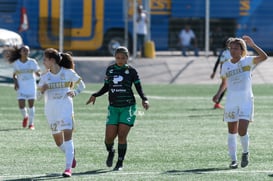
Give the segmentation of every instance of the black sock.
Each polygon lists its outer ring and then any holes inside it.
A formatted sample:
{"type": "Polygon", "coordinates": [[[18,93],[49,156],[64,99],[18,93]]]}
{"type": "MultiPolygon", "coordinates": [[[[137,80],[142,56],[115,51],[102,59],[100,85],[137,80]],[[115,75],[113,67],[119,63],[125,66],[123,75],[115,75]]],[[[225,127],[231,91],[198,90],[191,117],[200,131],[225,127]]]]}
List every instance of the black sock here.
{"type": "Polygon", "coordinates": [[[127,144],[118,144],[118,159],[119,161],[123,161],[124,160],[127,148],[127,144]]]}
{"type": "Polygon", "coordinates": [[[108,152],[115,150],[113,149],[114,143],[109,144],[105,143],[106,149],[108,152]]]}

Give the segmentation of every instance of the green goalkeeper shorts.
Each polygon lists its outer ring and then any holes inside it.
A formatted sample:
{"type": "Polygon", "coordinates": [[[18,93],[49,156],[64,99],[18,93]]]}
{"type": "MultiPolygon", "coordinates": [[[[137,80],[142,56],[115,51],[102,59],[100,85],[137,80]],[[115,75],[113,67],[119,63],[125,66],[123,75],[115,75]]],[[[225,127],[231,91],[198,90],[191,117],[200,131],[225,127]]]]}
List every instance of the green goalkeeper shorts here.
{"type": "Polygon", "coordinates": [[[133,126],[136,118],[136,113],[137,107],[136,109],[136,105],[137,104],[125,107],[118,107],[108,106],[108,114],[106,122],[106,125],[112,125],[125,124],[131,126],[133,126]]]}

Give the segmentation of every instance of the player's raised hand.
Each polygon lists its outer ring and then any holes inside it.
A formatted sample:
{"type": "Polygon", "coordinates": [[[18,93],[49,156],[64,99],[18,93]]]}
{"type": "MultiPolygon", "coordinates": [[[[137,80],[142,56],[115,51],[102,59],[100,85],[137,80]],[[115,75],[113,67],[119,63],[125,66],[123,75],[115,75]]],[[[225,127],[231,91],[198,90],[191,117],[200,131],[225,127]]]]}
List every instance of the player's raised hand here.
{"type": "Polygon", "coordinates": [[[255,44],[251,37],[250,37],[246,35],[245,34],[242,38],[246,43],[247,45],[251,47],[255,45],[255,44]]]}

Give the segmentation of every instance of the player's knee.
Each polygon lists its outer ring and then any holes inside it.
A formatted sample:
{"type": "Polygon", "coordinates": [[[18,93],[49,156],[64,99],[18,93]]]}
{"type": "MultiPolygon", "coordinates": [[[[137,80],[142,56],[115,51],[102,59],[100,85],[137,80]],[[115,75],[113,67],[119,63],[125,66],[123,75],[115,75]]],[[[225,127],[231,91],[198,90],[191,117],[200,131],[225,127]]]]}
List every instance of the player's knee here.
{"type": "Polygon", "coordinates": [[[239,136],[245,136],[247,132],[247,130],[243,129],[239,129],[238,132],[239,136]]]}

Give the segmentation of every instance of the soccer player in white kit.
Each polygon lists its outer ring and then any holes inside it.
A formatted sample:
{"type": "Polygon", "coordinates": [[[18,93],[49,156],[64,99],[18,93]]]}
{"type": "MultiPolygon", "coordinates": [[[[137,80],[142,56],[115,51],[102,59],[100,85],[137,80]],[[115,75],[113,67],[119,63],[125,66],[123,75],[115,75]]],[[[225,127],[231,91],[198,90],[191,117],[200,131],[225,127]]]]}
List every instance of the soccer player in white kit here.
{"type": "Polygon", "coordinates": [[[63,177],[70,177],[72,174],[72,168],[75,168],[76,164],[75,156],[74,151],[74,144],[72,138],[72,134],[74,126],[74,121],[73,117],[74,113],[73,108],[73,97],[79,94],[85,87],[85,85],[81,78],[74,70],[74,64],[71,55],[67,53],[61,53],[56,50],[51,48],[45,50],[44,55],[44,64],[48,71],[42,75],[38,86],[42,94],[44,94],[45,104],[45,114],[52,132],[53,137],[56,144],[65,154],[66,161],[65,170],[63,173],[63,177]]]}
{"type": "MultiPolygon", "coordinates": [[[[231,39],[232,38],[228,38],[225,42],[224,48],[219,55],[218,54],[217,60],[214,66],[213,71],[210,77],[212,80],[215,76],[215,74],[217,70],[219,64],[220,66],[220,71],[222,67],[222,65],[223,63],[228,60],[232,58],[230,54],[229,46],[229,42],[231,39]]],[[[214,105],[214,109],[222,109],[223,107],[220,103],[225,93],[225,92],[224,90],[215,104],[214,105]]]]}
{"type": "Polygon", "coordinates": [[[33,130],[35,129],[34,125],[35,107],[34,105],[36,97],[37,90],[36,81],[36,77],[40,77],[40,68],[36,60],[32,58],[29,57],[30,50],[28,46],[24,45],[23,47],[17,48],[15,47],[8,50],[9,53],[8,60],[11,63],[13,63],[14,73],[13,71],[14,88],[17,92],[17,96],[19,108],[21,113],[23,117],[22,125],[24,128],[28,126],[29,129],[33,130]],[[27,99],[28,103],[28,108],[27,110],[25,103],[27,99]]]}
{"type": "Polygon", "coordinates": [[[237,151],[237,143],[236,138],[238,133],[240,137],[242,148],[241,167],[246,167],[249,162],[249,143],[248,126],[250,121],[253,121],[254,111],[254,102],[252,88],[252,76],[251,74],[254,66],[263,61],[267,59],[267,54],[260,48],[255,44],[251,37],[247,36],[243,36],[242,38],[234,38],[230,41],[229,46],[230,51],[232,59],[223,63],[221,72],[222,82],[217,93],[213,98],[213,101],[217,101],[222,92],[227,88],[227,95],[225,108],[224,113],[224,121],[227,122],[228,128],[228,150],[231,160],[231,164],[228,166],[233,169],[238,167],[236,151],[237,151]],[[247,48],[246,44],[247,45],[257,52],[257,56],[247,56],[247,48]]]}

